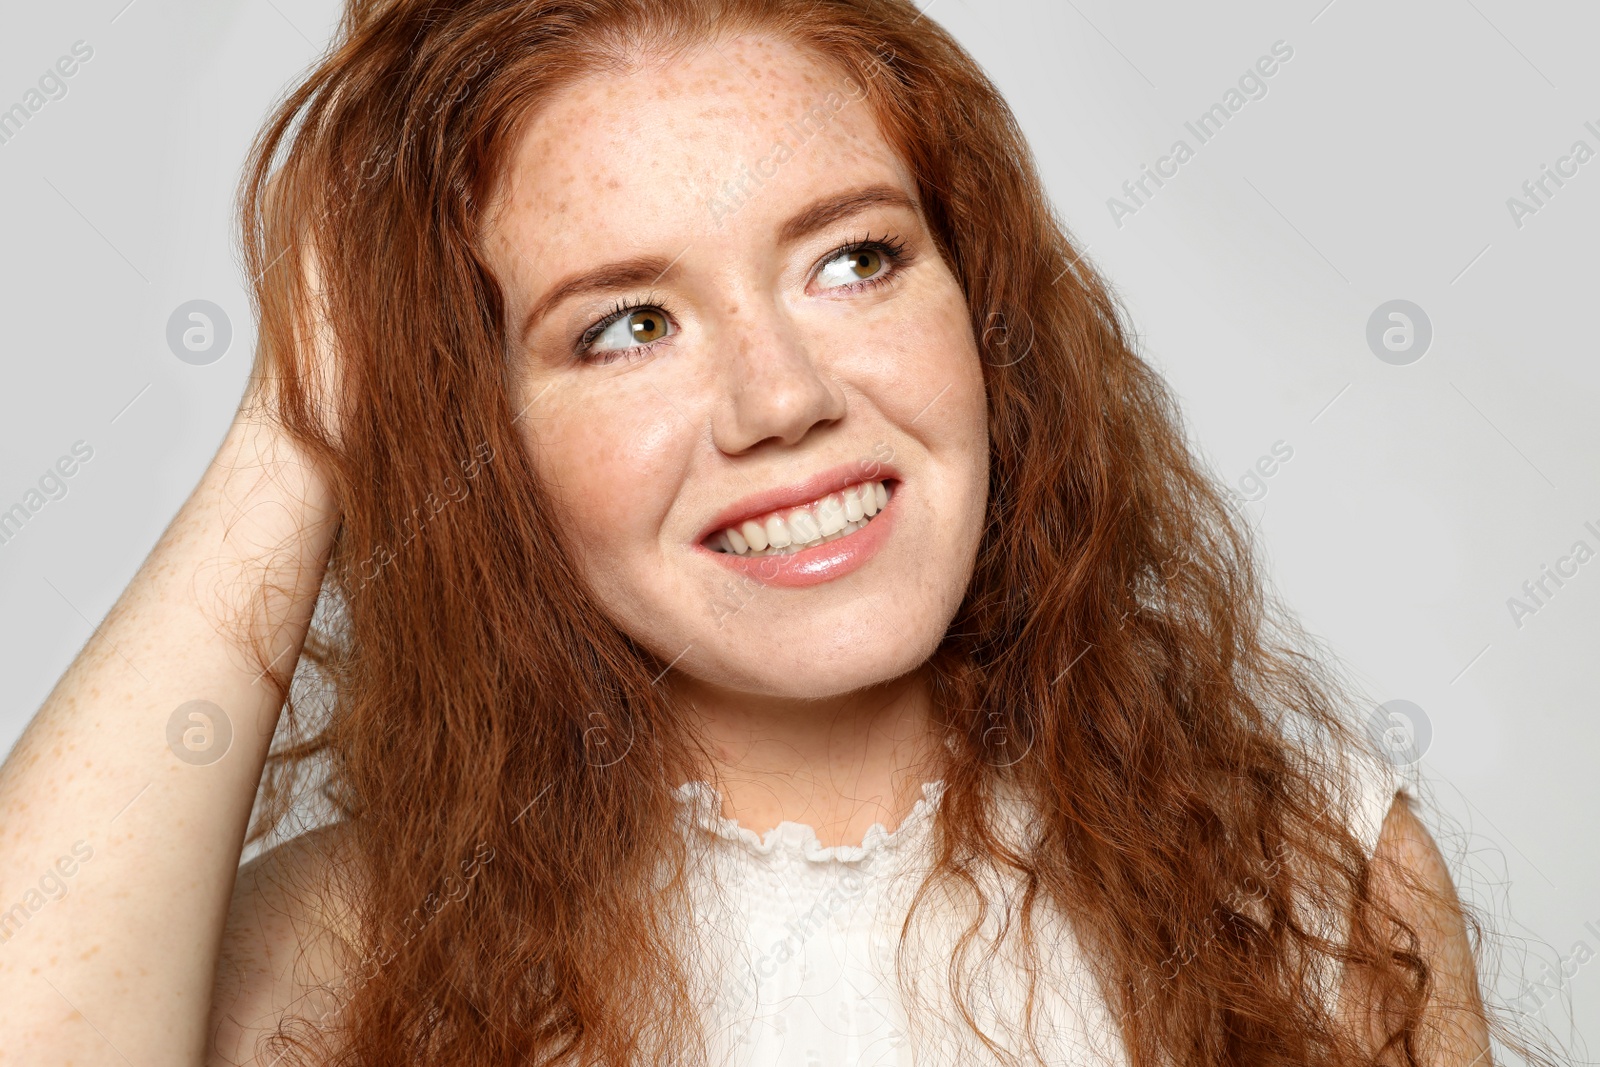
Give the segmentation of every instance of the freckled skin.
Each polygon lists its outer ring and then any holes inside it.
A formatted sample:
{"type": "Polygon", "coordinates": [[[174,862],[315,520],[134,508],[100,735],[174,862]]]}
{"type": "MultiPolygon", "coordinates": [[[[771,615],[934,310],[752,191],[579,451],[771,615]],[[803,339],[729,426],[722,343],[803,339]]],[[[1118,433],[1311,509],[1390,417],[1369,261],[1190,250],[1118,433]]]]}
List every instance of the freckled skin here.
{"type": "Polygon", "coordinates": [[[599,74],[568,87],[545,105],[518,145],[490,230],[489,253],[507,294],[512,330],[558,280],[601,264],[650,254],[673,265],[654,285],[578,297],[555,306],[518,349],[518,408],[533,403],[521,423],[539,470],[563,505],[563,533],[613,621],[676,669],[668,679],[700,703],[828,698],[903,676],[921,666],[955,613],[970,573],[986,501],[986,399],[964,296],[915,210],[872,207],[786,246],[779,238],[781,223],[816,200],[884,182],[916,199],[916,185],[842,72],[782,42],[743,37],[623,75],[599,74]],[[835,466],[881,460],[886,448],[902,477],[893,534],[876,557],[847,577],[802,589],[760,588],[735,595],[736,613],[718,612],[733,573],[694,549],[705,526],[719,511],[754,492],[793,483],[835,466]],[[676,330],[648,352],[601,365],[576,360],[577,339],[620,301],[663,307],[676,330]],[[886,235],[906,243],[910,262],[881,286],[847,293],[816,285],[816,272],[842,244],[886,235]],[[794,151],[735,211],[715,214],[711,198],[772,151],[782,137],[794,151]],[[798,145],[789,126],[820,107],[827,120],[798,145]]]}

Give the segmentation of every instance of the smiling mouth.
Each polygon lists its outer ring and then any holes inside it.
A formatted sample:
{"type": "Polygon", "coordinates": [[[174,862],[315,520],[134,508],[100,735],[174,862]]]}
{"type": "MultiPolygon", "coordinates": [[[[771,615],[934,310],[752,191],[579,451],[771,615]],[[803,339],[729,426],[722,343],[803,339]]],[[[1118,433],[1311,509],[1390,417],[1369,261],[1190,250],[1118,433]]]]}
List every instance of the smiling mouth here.
{"type": "Polygon", "coordinates": [[[889,503],[895,483],[891,480],[860,482],[802,505],[779,509],[753,517],[712,534],[702,543],[712,551],[748,557],[787,555],[846,537],[866,527],[889,503]]]}

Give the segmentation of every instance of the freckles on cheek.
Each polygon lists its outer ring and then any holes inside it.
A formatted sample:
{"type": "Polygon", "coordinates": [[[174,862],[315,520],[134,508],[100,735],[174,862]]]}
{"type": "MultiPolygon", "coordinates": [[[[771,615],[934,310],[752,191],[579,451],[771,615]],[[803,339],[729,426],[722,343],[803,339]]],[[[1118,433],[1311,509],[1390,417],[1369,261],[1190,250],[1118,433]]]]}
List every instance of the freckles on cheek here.
{"type": "Polygon", "coordinates": [[[656,403],[596,404],[592,397],[573,399],[534,424],[538,469],[577,527],[569,531],[579,549],[604,546],[613,552],[621,545],[638,546],[653,539],[676,497],[684,469],[693,452],[693,436],[684,422],[651,391],[647,393],[656,403]]]}
{"type": "Polygon", "coordinates": [[[903,428],[914,423],[918,431],[947,423],[962,425],[972,420],[973,408],[984,409],[982,369],[964,303],[956,307],[934,307],[910,320],[877,324],[860,336],[854,377],[880,408],[903,428]]]}

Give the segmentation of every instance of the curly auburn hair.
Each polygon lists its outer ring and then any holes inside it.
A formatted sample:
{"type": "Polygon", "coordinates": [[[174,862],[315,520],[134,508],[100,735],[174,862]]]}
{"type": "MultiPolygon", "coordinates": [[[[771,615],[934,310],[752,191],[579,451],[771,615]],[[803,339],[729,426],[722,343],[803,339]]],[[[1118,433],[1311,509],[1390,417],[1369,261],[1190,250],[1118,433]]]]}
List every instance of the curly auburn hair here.
{"type": "Polygon", "coordinates": [[[978,864],[1007,868],[1026,886],[1024,905],[1072,916],[1132,1064],[1417,1064],[1416,1028],[1433,987],[1415,930],[1373,896],[1371,862],[1352,827],[1351,784],[1369,753],[1343,714],[1356,703],[1320,652],[1268,594],[1245,527],[1190,449],[1171,393],[1134,350],[1118,303],[1054,215],[1011,111],[967,52],[907,0],[350,0],[334,47],[268,120],[254,147],[239,204],[260,327],[256,374],[273,380],[280,421],[331,472],[343,509],[319,618],[303,655],[331,699],[316,715],[298,684],[288,692],[287,741],[272,754],[252,842],[279,827],[300,774],[316,764],[348,831],[363,888],[355,906],[361,961],[332,1014],[287,1020],[271,1039],[292,1059],[344,1065],[693,1063],[702,1048],[686,962],[671,950],[685,886],[673,788],[705,767],[688,719],[654,680],[664,668],[602,613],[564,552],[509,401],[506,302],[481,248],[510,148],[543,99],[577,78],[736,33],[765,34],[821,57],[861,84],[882,132],[913,173],[931,231],[967,297],[989,400],[990,488],[986,529],[964,602],[931,661],[946,752],[929,883],[972,884],[978,864]],[[298,265],[311,249],[342,367],[339,427],[320,408],[304,341],[312,281],[298,265]],[[1327,963],[1371,973],[1379,1040],[1342,1023],[1309,974],[1327,963]],[[1013,849],[996,831],[992,799],[1000,782],[1027,796],[1038,814],[1033,846],[1013,849]],[[1309,917],[1325,908],[1349,918],[1334,932],[1309,917]]]}

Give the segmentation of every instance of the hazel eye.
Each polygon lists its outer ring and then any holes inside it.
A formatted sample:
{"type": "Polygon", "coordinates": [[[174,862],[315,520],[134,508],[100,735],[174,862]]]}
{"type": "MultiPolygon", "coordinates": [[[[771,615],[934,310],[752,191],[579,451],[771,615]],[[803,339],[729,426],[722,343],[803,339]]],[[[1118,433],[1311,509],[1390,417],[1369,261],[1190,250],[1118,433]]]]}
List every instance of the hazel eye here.
{"type": "Polygon", "coordinates": [[[670,335],[673,331],[669,319],[660,308],[646,306],[633,309],[619,316],[596,334],[585,350],[591,353],[613,352],[647,344],[670,335]]]}
{"type": "Polygon", "coordinates": [[[882,274],[886,264],[884,255],[875,248],[863,247],[842,252],[825,262],[818,274],[818,281],[825,289],[872,279],[882,274]]]}

